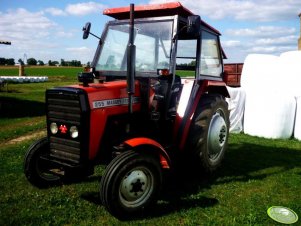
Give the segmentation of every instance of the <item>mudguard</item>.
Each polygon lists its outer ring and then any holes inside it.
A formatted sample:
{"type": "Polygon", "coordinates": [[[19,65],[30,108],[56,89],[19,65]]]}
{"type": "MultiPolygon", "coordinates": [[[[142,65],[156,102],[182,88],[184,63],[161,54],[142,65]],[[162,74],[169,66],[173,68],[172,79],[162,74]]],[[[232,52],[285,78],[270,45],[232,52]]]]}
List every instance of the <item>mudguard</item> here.
{"type": "Polygon", "coordinates": [[[204,93],[218,93],[225,97],[230,97],[229,93],[224,82],[220,81],[213,81],[205,80],[200,84],[196,83],[193,81],[187,81],[183,88],[182,95],[185,95],[185,100],[183,106],[181,106],[181,98],[179,105],[176,118],[174,133],[174,139],[177,144],[179,149],[182,150],[184,149],[189,131],[190,125],[194,114],[201,98],[204,93]],[[187,89],[185,94],[185,87],[187,89]]]}
{"type": "Polygon", "coordinates": [[[160,163],[163,169],[170,169],[171,167],[171,161],[169,156],[163,147],[156,141],[152,139],[144,137],[140,137],[138,138],[133,138],[125,141],[123,144],[128,146],[134,149],[135,150],[140,151],[142,147],[151,147],[157,155],[158,154],[160,159],[160,163]]]}

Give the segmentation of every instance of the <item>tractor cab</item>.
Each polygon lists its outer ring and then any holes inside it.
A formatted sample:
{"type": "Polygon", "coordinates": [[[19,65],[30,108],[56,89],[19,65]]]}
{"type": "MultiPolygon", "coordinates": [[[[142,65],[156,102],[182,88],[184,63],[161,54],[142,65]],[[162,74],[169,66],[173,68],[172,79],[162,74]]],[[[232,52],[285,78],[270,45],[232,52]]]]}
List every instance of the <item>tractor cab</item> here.
{"type": "MultiPolygon", "coordinates": [[[[192,76],[200,80],[207,78],[222,81],[222,70],[223,72],[222,55],[219,40],[220,33],[208,24],[201,20],[200,16],[195,15],[178,2],[156,5],[136,6],[134,13],[135,22],[134,27],[134,43],[136,47],[135,65],[136,77],[152,77],[157,78],[162,75],[170,75],[175,76],[177,70],[192,70],[194,73],[183,74],[192,76]]],[[[127,66],[127,56],[126,52],[129,39],[129,27],[130,7],[120,8],[106,9],[103,13],[116,19],[116,20],[108,22],[101,37],[101,41],[97,50],[91,66],[95,69],[96,74],[100,76],[126,76],[127,66]]]]}
{"type": "MultiPolygon", "coordinates": [[[[94,76],[102,81],[124,80],[128,75],[129,67],[134,66],[132,78],[140,83],[142,110],[149,113],[152,119],[175,120],[178,127],[181,123],[186,123],[187,119],[183,119],[188,104],[187,100],[183,100],[179,107],[180,95],[184,85],[188,85],[192,90],[193,84],[196,90],[206,81],[212,81],[221,82],[216,90],[226,97],[228,94],[223,82],[223,53],[219,39],[220,33],[201,19],[199,15],[194,15],[191,11],[182,6],[180,2],[173,2],[163,4],[153,5],[135,6],[133,13],[133,33],[131,38],[131,18],[130,7],[113,8],[104,10],[103,14],[116,19],[106,24],[91,66],[91,70],[94,76]],[[134,42],[130,45],[135,45],[135,54],[129,54],[128,47],[130,39],[134,42]]],[[[191,91],[186,89],[184,91],[190,93],[191,91]]],[[[176,138],[173,133],[173,139],[178,139],[176,138]]],[[[183,149],[184,144],[180,145],[183,149]]],[[[180,129],[180,135],[176,136],[182,136],[180,129]]],[[[211,89],[209,85],[207,89],[211,89]]]]}

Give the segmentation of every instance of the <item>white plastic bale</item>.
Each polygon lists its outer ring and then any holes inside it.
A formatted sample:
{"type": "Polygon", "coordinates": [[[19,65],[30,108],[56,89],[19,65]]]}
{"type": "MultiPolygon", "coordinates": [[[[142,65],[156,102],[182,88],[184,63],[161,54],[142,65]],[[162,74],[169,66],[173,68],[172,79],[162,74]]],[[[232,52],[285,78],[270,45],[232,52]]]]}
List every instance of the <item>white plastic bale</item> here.
{"type": "Polygon", "coordinates": [[[294,127],[296,105],[296,101],[294,97],[290,95],[286,95],[282,93],[277,94],[273,94],[261,95],[261,92],[256,95],[250,96],[247,95],[245,107],[244,122],[244,132],[249,135],[262,137],[267,138],[280,139],[287,139],[291,137],[293,133],[294,127]]]}
{"type": "Polygon", "coordinates": [[[18,77],[19,79],[18,78],[19,83],[23,83],[24,81],[24,77],[18,77]]]}
{"type": "Polygon", "coordinates": [[[280,62],[279,65],[279,69],[278,71],[280,79],[280,83],[282,83],[281,87],[283,91],[291,93],[292,95],[296,97],[301,96],[301,90],[300,86],[301,82],[301,51],[291,51],[283,53],[282,53],[279,58],[280,62]]]}
{"type": "Polygon", "coordinates": [[[294,137],[299,140],[301,140],[301,97],[297,97],[296,99],[297,105],[296,115],[294,131],[294,137]]]}
{"type": "Polygon", "coordinates": [[[243,68],[241,78],[241,87],[245,88],[246,93],[251,92],[257,92],[260,90],[266,90],[267,88],[274,91],[278,88],[274,87],[278,85],[278,81],[277,77],[278,65],[279,57],[278,56],[262,54],[251,54],[246,57],[243,68]]]}
{"type": "Polygon", "coordinates": [[[228,103],[228,108],[230,112],[229,118],[230,120],[230,127],[229,131],[232,133],[239,133],[243,131],[243,118],[244,114],[245,102],[246,95],[244,89],[240,87],[238,88],[227,87],[228,91],[230,95],[230,98],[225,98],[228,103]]]}

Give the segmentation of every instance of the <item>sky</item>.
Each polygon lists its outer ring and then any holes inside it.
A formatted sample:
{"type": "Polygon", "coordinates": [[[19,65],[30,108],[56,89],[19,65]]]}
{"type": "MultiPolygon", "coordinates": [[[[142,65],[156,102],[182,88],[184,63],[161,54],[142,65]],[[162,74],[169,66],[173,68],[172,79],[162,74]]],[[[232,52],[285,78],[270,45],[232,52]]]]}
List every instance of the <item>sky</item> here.
{"type": "MultiPolygon", "coordinates": [[[[132,2],[136,5],[154,3],[163,3],[167,0],[133,0],[129,1],[123,0],[106,1],[60,0],[0,0],[0,40],[11,41],[12,45],[0,45],[0,57],[17,59],[33,58],[44,61],[45,64],[50,60],[54,61],[66,60],[79,60],[84,64],[92,61],[98,42],[96,38],[90,36],[87,40],[82,40],[82,28],[86,22],[92,22],[91,32],[100,36],[105,25],[111,18],[102,14],[103,10],[107,8],[127,6],[132,2]]],[[[298,16],[301,12],[301,0],[180,0],[182,4],[222,33],[221,42],[228,59],[226,62],[243,62],[246,56],[251,53],[280,55],[282,52],[297,50],[297,44],[300,33],[300,20],[298,16]]]]}

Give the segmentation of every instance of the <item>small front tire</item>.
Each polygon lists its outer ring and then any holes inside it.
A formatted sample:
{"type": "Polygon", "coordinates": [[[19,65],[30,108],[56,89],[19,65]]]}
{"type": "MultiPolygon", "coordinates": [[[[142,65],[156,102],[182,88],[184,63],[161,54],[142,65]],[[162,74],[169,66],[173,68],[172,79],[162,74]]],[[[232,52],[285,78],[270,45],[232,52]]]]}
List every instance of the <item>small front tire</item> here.
{"type": "Polygon", "coordinates": [[[46,137],[37,141],[30,146],[25,156],[24,163],[24,172],[26,177],[31,184],[37,187],[42,188],[43,188],[55,185],[59,182],[61,178],[49,172],[50,167],[49,166],[47,162],[42,159],[41,160],[41,156],[45,155],[49,149],[49,142],[47,138],[48,137],[46,137]]]}
{"type": "Polygon", "coordinates": [[[162,173],[160,164],[158,159],[151,155],[132,151],[128,151],[121,154],[114,159],[112,161],[108,166],[101,180],[100,189],[100,196],[102,203],[111,214],[119,219],[128,219],[137,216],[142,213],[153,204],[154,204],[157,199],[158,194],[161,188],[162,180],[162,173]]]}

